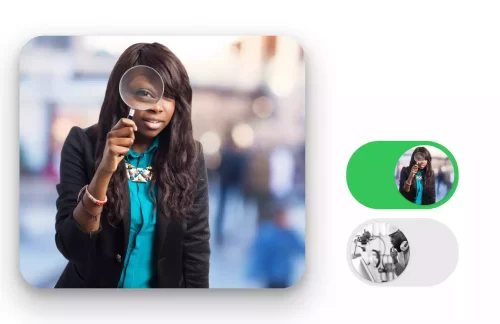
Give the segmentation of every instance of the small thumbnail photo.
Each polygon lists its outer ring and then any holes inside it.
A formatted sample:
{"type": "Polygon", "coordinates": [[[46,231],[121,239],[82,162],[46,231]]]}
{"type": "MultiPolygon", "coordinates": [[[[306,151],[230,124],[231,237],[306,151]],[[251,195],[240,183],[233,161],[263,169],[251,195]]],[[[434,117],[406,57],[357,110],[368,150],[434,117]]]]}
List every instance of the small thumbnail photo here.
{"type": "Polygon", "coordinates": [[[354,268],[360,277],[371,282],[378,283],[388,282],[394,280],[403,274],[409,263],[410,257],[410,246],[408,240],[402,230],[396,226],[388,223],[379,222],[375,222],[365,226],[361,231],[356,234],[352,240],[351,251],[352,261],[354,268]]]}

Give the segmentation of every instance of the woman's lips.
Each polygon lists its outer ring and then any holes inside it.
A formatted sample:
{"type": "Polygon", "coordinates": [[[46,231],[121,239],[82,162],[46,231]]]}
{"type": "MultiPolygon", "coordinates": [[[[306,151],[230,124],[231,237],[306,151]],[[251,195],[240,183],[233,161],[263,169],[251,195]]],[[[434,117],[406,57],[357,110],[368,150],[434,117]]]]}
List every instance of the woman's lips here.
{"type": "Polygon", "coordinates": [[[158,130],[161,126],[162,122],[160,121],[145,119],[143,120],[146,127],[152,130],[158,130]]]}

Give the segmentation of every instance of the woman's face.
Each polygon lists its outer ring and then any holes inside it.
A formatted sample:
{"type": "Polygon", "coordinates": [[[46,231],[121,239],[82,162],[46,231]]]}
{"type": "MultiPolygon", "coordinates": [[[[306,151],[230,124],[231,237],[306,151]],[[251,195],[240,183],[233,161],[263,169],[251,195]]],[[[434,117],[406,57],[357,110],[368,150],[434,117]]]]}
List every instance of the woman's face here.
{"type": "Polygon", "coordinates": [[[133,119],[136,124],[138,129],[137,132],[143,136],[147,138],[153,138],[157,136],[160,132],[164,130],[171,120],[175,109],[175,99],[167,98],[164,97],[152,108],[148,110],[136,110],[133,119]]]}
{"type": "Polygon", "coordinates": [[[139,74],[133,76],[127,85],[126,100],[132,107],[139,107],[135,111],[133,119],[138,128],[137,133],[146,138],[154,138],[167,126],[171,119],[175,108],[175,100],[167,97],[162,97],[158,103],[154,104],[157,100],[158,96],[163,95],[160,88],[161,84],[161,80],[153,79],[143,74],[139,74]],[[139,109],[152,107],[146,110],[139,109]]]}
{"type": "Polygon", "coordinates": [[[423,151],[416,150],[412,156],[412,159],[416,162],[419,167],[420,170],[424,169],[427,166],[428,162],[427,158],[428,156],[427,152],[423,151]]]}
{"type": "Polygon", "coordinates": [[[390,236],[390,242],[393,246],[398,252],[402,252],[401,248],[400,248],[402,243],[406,240],[406,238],[401,232],[397,232],[391,235],[390,236]]]}
{"type": "Polygon", "coordinates": [[[419,162],[418,161],[419,168],[420,170],[424,169],[427,165],[428,161],[427,160],[423,160],[419,162]]]}

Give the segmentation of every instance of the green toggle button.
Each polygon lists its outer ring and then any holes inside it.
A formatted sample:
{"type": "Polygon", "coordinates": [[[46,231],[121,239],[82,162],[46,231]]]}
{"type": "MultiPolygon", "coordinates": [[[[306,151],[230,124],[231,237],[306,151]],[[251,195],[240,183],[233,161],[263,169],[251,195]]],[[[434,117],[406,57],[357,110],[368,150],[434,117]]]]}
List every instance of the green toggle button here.
{"type": "MultiPolygon", "coordinates": [[[[348,163],[346,177],[348,187],[353,197],[364,206],[375,209],[429,209],[439,207],[448,201],[454,193],[458,184],[459,172],[457,163],[452,153],[442,145],[431,141],[374,141],[361,146],[351,157],[348,163]],[[424,147],[424,154],[430,154],[435,186],[432,186],[427,171],[428,165],[419,172],[412,178],[410,192],[402,189],[403,193],[398,189],[402,177],[404,182],[410,172],[397,172],[403,167],[409,168],[410,161],[420,161],[419,154],[411,155],[417,147],[424,147]],[[423,192],[420,196],[416,194],[421,187],[423,192]],[[433,198],[435,196],[435,203],[430,203],[433,198]]],[[[425,161],[421,162],[423,168],[425,161]]]]}

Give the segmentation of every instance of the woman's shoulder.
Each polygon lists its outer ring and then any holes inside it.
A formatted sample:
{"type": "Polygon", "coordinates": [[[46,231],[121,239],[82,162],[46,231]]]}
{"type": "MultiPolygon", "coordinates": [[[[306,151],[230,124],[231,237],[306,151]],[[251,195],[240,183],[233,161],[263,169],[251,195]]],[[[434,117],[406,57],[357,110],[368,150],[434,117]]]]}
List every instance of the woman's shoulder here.
{"type": "Polygon", "coordinates": [[[81,127],[76,125],[71,127],[65,140],[62,153],[67,154],[79,154],[90,149],[92,150],[95,142],[96,126],[94,125],[87,127],[81,127]]]}
{"type": "Polygon", "coordinates": [[[203,146],[201,142],[197,140],[195,140],[195,149],[196,153],[195,158],[199,165],[203,164],[203,167],[205,162],[204,159],[204,153],[203,146]]]}
{"type": "Polygon", "coordinates": [[[403,166],[401,170],[401,173],[408,173],[409,171],[409,166],[403,166]]]}
{"type": "Polygon", "coordinates": [[[66,141],[67,140],[72,141],[76,140],[81,141],[82,139],[86,139],[90,140],[91,138],[95,137],[97,124],[95,124],[87,127],[82,127],[75,125],[71,127],[68,133],[66,141]]]}
{"type": "Polygon", "coordinates": [[[93,125],[83,128],[80,129],[85,133],[90,136],[94,136],[97,132],[97,124],[93,124],[93,125]]]}

